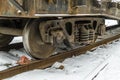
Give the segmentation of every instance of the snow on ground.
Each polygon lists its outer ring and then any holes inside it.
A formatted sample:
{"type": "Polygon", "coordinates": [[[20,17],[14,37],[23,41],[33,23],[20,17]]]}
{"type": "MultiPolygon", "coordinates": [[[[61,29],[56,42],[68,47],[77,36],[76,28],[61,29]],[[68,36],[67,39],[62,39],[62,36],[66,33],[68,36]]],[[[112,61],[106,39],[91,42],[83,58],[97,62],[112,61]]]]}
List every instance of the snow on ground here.
{"type": "Polygon", "coordinates": [[[118,24],[116,20],[114,20],[106,19],[105,21],[105,25],[110,26],[118,24]]]}
{"type": "MultiPolygon", "coordinates": [[[[21,56],[25,56],[30,59],[32,59],[25,51],[24,49],[14,50],[16,49],[12,49],[8,52],[0,51],[0,71],[7,69],[14,66],[18,65],[17,62],[20,58],[21,56]]],[[[10,44],[21,42],[22,42],[22,37],[15,37],[11,43],[10,44]]]]}
{"type": "Polygon", "coordinates": [[[114,2],[120,2],[120,0],[111,0],[114,2]]]}
{"type": "Polygon", "coordinates": [[[6,52],[0,51],[0,71],[7,69],[14,66],[18,65],[17,62],[20,58],[21,56],[25,56],[30,59],[33,59],[31,57],[27,55],[27,53],[22,49],[18,50],[13,49],[13,50],[8,51],[10,52],[6,52]]]}
{"type": "Polygon", "coordinates": [[[5,52],[0,51],[0,71],[8,68],[9,67],[15,66],[15,65],[17,58],[5,52]]]}
{"type": "Polygon", "coordinates": [[[109,61],[109,65],[102,71],[100,73],[94,80],[120,80],[120,52],[119,54],[113,55],[109,61]]]}
{"type": "MultiPolygon", "coordinates": [[[[87,76],[91,74],[99,65],[108,59],[109,59],[108,61],[109,63],[107,67],[102,71],[100,73],[94,80],[118,80],[118,78],[120,78],[120,44],[120,40],[117,42],[112,43],[114,44],[110,44],[106,46],[103,46],[99,47],[94,51],[93,52],[89,51],[85,54],[78,56],[74,56],[71,58],[66,59],[66,60],[61,63],[62,62],[57,62],[49,68],[45,69],[37,69],[27,72],[20,74],[5,80],[86,80],[87,76]],[[59,69],[59,68],[61,65],[63,69],[59,69]]],[[[17,61],[20,57],[24,55],[30,59],[32,58],[28,55],[26,53],[23,48],[19,50],[11,50],[8,52],[6,52],[0,51],[0,70],[3,70],[13,66],[16,66],[17,61]]],[[[17,42],[21,42],[22,40],[21,36],[16,38],[11,43],[11,44],[17,42]]],[[[107,23],[106,21],[106,25],[107,25],[112,21],[108,21],[107,23]]]]}
{"type": "Polygon", "coordinates": [[[15,37],[11,42],[10,44],[21,42],[23,41],[22,38],[23,37],[15,37]]]}
{"type": "Polygon", "coordinates": [[[109,60],[109,65],[103,71],[101,71],[101,73],[94,80],[120,80],[120,51],[118,50],[118,52],[116,54],[112,55],[111,59],[109,60]],[[117,54],[118,53],[118,54],[117,54]]]}
{"type": "Polygon", "coordinates": [[[18,57],[19,58],[23,56],[25,56],[30,59],[32,59],[32,56],[31,58],[27,52],[26,54],[26,52],[23,48],[18,50],[13,49],[8,52],[14,56],[18,57]]]}
{"type": "MultiPolygon", "coordinates": [[[[113,2],[120,2],[120,0],[110,0],[113,2]]],[[[96,0],[99,1],[103,1],[101,0],[96,0]]]]}
{"type": "MultiPolygon", "coordinates": [[[[108,44],[110,45],[98,47],[95,51],[91,52],[89,51],[85,54],[78,56],[74,56],[71,58],[66,59],[66,60],[61,63],[62,62],[56,62],[52,67],[45,69],[37,69],[27,72],[17,75],[11,78],[5,80],[85,80],[88,75],[90,75],[91,72],[92,74],[92,71],[107,59],[110,57],[109,65],[112,61],[112,63],[117,64],[117,66],[112,65],[105,70],[112,69],[114,69],[115,68],[119,70],[118,72],[120,72],[120,68],[118,66],[120,66],[120,64],[118,65],[119,60],[120,62],[119,56],[120,58],[120,41],[116,42],[112,43],[114,44],[108,44]],[[61,65],[64,66],[63,69],[59,69],[60,64],[61,65]],[[117,57],[114,57],[115,56],[117,57]]],[[[97,78],[94,80],[111,80],[107,78],[108,79],[101,78],[101,75],[100,78],[97,79],[97,78]]],[[[111,76],[113,73],[108,71],[108,72],[111,76]]],[[[117,79],[112,79],[115,80],[119,80],[117,79]]]]}

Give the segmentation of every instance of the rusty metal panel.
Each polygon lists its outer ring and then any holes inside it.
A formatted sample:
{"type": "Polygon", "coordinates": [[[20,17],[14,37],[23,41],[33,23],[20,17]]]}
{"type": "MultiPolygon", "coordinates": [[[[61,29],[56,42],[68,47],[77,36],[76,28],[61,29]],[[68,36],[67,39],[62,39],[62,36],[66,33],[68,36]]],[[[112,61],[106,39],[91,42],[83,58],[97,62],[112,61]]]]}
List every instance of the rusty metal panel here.
{"type": "MultiPolygon", "coordinates": [[[[34,14],[43,14],[43,16],[46,14],[66,14],[67,17],[67,15],[84,14],[90,14],[88,15],[95,14],[104,14],[111,15],[116,17],[120,17],[120,3],[116,2],[112,2],[111,0],[100,0],[102,1],[94,0],[0,0],[1,5],[0,6],[0,16],[13,17],[30,17],[32,18],[37,16],[34,14]]],[[[36,17],[41,17],[41,15],[39,15],[36,17]]]]}
{"type": "Polygon", "coordinates": [[[14,17],[27,17],[34,16],[34,11],[35,13],[34,8],[34,0],[0,0],[1,5],[0,6],[0,16],[14,17]]]}
{"type": "Polygon", "coordinates": [[[63,13],[67,13],[68,7],[68,0],[61,0],[63,1],[59,0],[35,0],[35,6],[37,15],[39,13],[47,13],[45,14],[50,13],[57,13],[55,14],[60,13],[58,14],[63,13]]]}

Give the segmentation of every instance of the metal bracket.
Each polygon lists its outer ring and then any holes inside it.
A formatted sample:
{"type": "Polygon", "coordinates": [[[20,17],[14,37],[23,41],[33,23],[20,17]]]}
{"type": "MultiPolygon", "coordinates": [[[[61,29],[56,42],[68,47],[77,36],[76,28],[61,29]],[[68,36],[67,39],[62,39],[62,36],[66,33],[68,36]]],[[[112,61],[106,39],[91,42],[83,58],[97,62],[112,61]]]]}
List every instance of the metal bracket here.
{"type": "Polygon", "coordinates": [[[66,44],[67,42],[66,46],[72,49],[72,44],[70,43],[69,36],[65,28],[64,27],[64,23],[65,25],[64,21],[60,20],[60,24],[59,24],[62,29],[65,36],[66,37],[65,42],[66,44]]]}
{"type": "Polygon", "coordinates": [[[22,7],[16,0],[9,0],[10,3],[14,5],[17,9],[23,12],[26,12],[24,8],[23,9],[23,5],[22,7]]]}

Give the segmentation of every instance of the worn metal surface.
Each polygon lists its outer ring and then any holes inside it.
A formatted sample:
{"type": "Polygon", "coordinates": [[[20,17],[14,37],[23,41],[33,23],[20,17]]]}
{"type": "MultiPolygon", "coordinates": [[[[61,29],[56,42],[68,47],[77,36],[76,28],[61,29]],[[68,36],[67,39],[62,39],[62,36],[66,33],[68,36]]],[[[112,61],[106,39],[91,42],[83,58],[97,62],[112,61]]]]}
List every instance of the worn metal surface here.
{"type": "MultiPolygon", "coordinates": [[[[120,17],[120,3],[118,2],[113,2],[110,0],[100,0],[102,1],[94,0],[61,0],[63,1],[59,0],[0,0],[1,5],[0,6],[0,16],[13,17],[29,17],[33,18],[37,17],[41,17],[41,15],[42,14],[43,14],[42,16],[46,16],[44,14],[48,14],[49,17],[51,16],[50,14],[60,14],[58,16],[62,14],[66,14],[66,16],[74,15],[73,16],[76,14],[89,14],[89,15],[94,14],[104,14],[120,17]]],[[[78,15],[80,16],[82,15],[78,15]]]]}
{"type": "MultiPolygon", "coordinates": [[[[83,17],[85,18],[70,18],[59,20],[49,20],[45,21],[38,19],[34,19],[29,21],[24,29],[23,34],[23,40],[24,46],[27,52],[31,54],[33,57],[41,59],[42,58],[46,58],[50,56],[55,52],[57,52],[63,49],[69,50],[75,47],[77,43],[80,47],[83,44],[89,44],[94,42],[95,40],[95,38],[94,37],[97,32],[95,31],[98,31],[97,28],[100,24],[104,24],[103,19],[97,18],[87,18],[83,17]],[[34,27],[35,26],[37,27],[34,27]]],[[[98,30],[101,31],[101,29],[98,30]]]]}
{"type": "Polygon", "coordinates": [[[31,55],[36,58],[48,58],[52,53],[55,49],[55,48],[52,44],[48,43],[45,42],[41,37],[41,36],[45,36],[45,35],[43,32],[44,35],[41,35],[40,32],[42,31],[39,31],[39,25],[40,21],[38,20],[32,20],[30,21],[29,21],[24,30],[23,33],[24,37],[23,35],[23,40],[24,46],[27,52],[31,54],[29,55],[31,55]],[[35,26],[37,27],[34,27],[35,26]]]}
{"type": "Polygon", "coordinates": [[[22,36],[22,30],[13,28],[4,27],[0,27],[0,33],[2,34],[11,35],[18,36],[22,36]]]}
{"type": "Polygon", "coordinates": [[[72,50],[67,52],[60,53],[57,55],[52,56],[48,58],[47,59],[34,61],[29,64],[15,67],[11,68],[7,70],[1,71],[0,74],[0,79],[2,79],[10,77],[23,72],[31,70],[38,68],[41,68],[42,69],[50,66],[57,61],[61,61],[65,59],[73,56],[74,55],[79,55],[86,52],[86,51],[91,50],[91,49],[96,47],[100,45],[107,44],[107,43],[117,39],[120,38],[120,34],[117,35],[112,37],[111,37],[95,43],[90,45],[75,49],[72,50]]]}

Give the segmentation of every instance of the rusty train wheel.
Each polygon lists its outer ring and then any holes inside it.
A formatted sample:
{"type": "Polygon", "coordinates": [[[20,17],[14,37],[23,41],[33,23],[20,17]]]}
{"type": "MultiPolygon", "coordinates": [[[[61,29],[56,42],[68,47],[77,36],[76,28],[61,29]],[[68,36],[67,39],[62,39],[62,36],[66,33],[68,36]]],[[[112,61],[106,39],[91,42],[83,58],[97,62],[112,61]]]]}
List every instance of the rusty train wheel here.
{"type": "Polygon", "coordinates": [[[23,32],[24,36],[23,37],[23,43],[26,50],[29,54],[35,58],[37,58],[41,59],[46,58],[50,56],[51,56],[55,49],[55,46],[54,48],[51,44],[47,43],[46,44],[43,40],[42,42],[42,39],[39,28],[40,21],[38,20],[30,20],[25,27],[23,32]]]}
{"type": "Polygon", "coordinates": [[[0,47],[6,46],[7,45],[13,40],[13,36],[8,35],[0,34],[0,47]]]}

